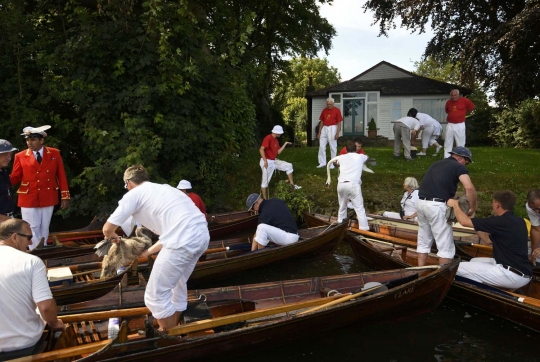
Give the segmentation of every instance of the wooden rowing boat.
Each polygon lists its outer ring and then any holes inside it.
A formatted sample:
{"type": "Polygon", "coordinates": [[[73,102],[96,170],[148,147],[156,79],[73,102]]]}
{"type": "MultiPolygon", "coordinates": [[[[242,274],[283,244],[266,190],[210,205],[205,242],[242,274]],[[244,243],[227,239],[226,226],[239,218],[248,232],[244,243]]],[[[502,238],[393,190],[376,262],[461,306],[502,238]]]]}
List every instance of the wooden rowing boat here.
{"type": "MultiPolygon", "coordinates": [[[[201,257],[188,281],[188,286],[192,287],[207,282],[223,279],[244,271],[271,264],[293,259],[304,259],[315,258],[332,252],[342,239],[346,230],[346,224],[299,230],[300,240],[296,243],[285,246],[271,246],[255,251],[250,250],[251,241],[248,237],[212,242],[209,247],[208,253],[201,257]],[[234,250],[226,251],[227,247],[234,250]],[[238,246],[247,246],[242,248],[238,246]]],[[[112,290],[122,277],[117,276],[100,281],[101,261],[82,264],[69,266],[72,271],[84,270],[84,279],[75,280],[70,284],[51,288],[58,305],[75,303],[97,298],[112,290]]],[[[140,258],[131,266],[132,270],[123,272],[131,276],[130,283],[138,282],[140,273],[147,277],[150,273],[155,256],[148,258],[140,258]]]]}
{"type": "MultiPolygon", "coordinates": [[[[457,277],[449,292],[449,296],[455,299],[481,309],[540,332],[540,282],[534,279],[526,286],[520,289],[520,294],[510,293],[500,288],[496,288],[457,277]]],[[[415,249],[373,237],[366,237],[348,231],[345,238],[349,241],[356,258],[366,264],[378,269],[392,269],[400,267],[409,267],[417,265],[417,253],[415,249]]],[[[438,264],[438,257],[434,254],[428,254],[427,264],[438,264]]]]}
{"type": "Polygon", "coordinates": [[[65,316],[60,317],[68,324],[66,331],[50,339],[44,352],[18,361],[47,361],[57,359],[91,361],[186,361],[247,352],[290,342],[296,339],[354,325],[364,325],[386,321],[398,320],[434,310],[445,296],[459,264],[455,261],[440,268],[403,269],[388,271],[333,276],[189,291],[190,300],[202,299],[197,302],[191,302],[183,315],[184,323],[163,333],[156,329],[152,319],[146,316],[147,308],[139,308],[65,316]],[[113,317],[122,318],[121,327],[117,337],[111,341],[107,339],[107,320],[113,317]],[[370,287],[370,282],[377,283],[376,287],[370,287]]]}
{"type": "MultiPolygon", "coordinates": [[[[416,243],[417,239],[418,224],[411,221],[400,220],[387,218],[377,215],[368,215],[368,223],[370,227],[369,232],[387,236],[399,244],[401,242],[406,245],[411,245],[408,241],[416,243]]],[[[456,255],[465,260],[469,260],[475,257],[492,257],[493,251],[492,246],[482,244],[480,239],[473,229],[465,228],[458,228],[454,227],[454,242],[456,249],[456,255]]],[[[328,225],[333,222],[337,222],[337,218],[321,214],[309,213],[304,213],[303,216],[308,226],[324,225],[328,225]]],[[[369,237],[371,235],[363,230],[358,229],[358,224],[356,220],[349,221],[349,230],[369,237]]],[[[436,251],[434,243],[432,251],[436,251]]]]}
{"type": "Polygon", "coordinates": [[[241,231],[250,230],[254,231],[258,223],[258,214],[253,211],[235,211],[235,212],[216,214],[208,215],[208,224],[211,240],[233,234],[241,231]]]}
{"type": "MultiPolygon", "coordinates": [[[[44,260],[51,259],[71,259],[76,256],[91,254],[96,243],[103,240],[102,228],[92,230],[90,225],[99,225],[99,222],[93,222],[85,228],[71,231],[52,233],[49,238],[48,246],[39,246],[30,253],[39,257],[44,260]]],[[[235,212],[209,215],[209,232],[212,240],[241,231],[255,229],[257,225],[258,215],[249,211],[237,211],[235,212]]],[[[117,234],[123,235],[122,229],[118,229],[117,234]]],[[[76,263],[79,261],[75,260],[67,263],[76,263]]],[[[53,265],[62,265],[57,262],[53,265]]]]}

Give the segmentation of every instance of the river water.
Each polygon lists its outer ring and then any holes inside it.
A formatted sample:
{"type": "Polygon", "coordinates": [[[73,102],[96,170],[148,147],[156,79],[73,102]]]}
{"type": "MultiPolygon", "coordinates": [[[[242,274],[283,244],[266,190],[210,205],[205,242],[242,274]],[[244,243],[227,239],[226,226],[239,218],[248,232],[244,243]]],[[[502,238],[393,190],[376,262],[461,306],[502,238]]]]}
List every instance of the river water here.
{"type": "MultiPolygon", "coordinates": [[[[240,356],[215,359],[211,362],[255,361],[260,362],[283,361],[381,361],[392,362],[429,361],[540,361],[540,353],[536,350],[539,346],[540,334],[518,325],[446,297],[435,311],[424,315],[411,318],[404,321],[352,327],[292,342],[288,345],[272,346],[265,350],[240,356]]],[[[360,272],[371,270],[355,260],[348,243],[341,243],[333,254],[316,260],[304,261],[294,261],[261,268],[243,274],[208,286],[233,285],[360,272]]]]}

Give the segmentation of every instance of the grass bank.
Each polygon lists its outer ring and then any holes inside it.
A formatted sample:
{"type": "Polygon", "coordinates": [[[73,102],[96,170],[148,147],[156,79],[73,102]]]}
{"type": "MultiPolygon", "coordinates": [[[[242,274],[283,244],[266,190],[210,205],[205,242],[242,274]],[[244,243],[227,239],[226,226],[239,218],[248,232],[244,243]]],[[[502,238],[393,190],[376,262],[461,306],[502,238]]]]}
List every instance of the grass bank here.
{"type": "MultiPolygon", "coordinates": [[[[477,216],[488,216],[491,212],[491,195],[495,190],[509,189],[518,195],[518,201],[515,212],[518,216],[526,217],[524,204],[528,190],[540,186],[540,150],[509,149],[505,148],[471,147],[474,163],[467,165],[473,183],[477,189],[479,202],[477,216]]],[[[403,191],[402,184],[405,177],[414,176],[420,183],[424,174],[432,163],[442,158],[442,150],[438,157],[432,157],[433,148],[428,149],[428,156],[418,157],[412,162],[406,162],[402,157],[399,161],[393,159],[392,147],[383,147],[379,148],[365,148],[366,153],[376,160],[376,165],[371,167],[375,174],[362,173],[362,189],[366,210],[371,213],[382,210],[398,210],[403,191]]],[[[318,147],[307,147],[305,148],[286,148],[278,158],[293,163],[295,183],[302,186],[301,193],[312,200],[315,208],[324,211],[330,211],[338,208],[336,186],[338,170],[332,170],[332,184],[330,188],[325,187],[326,169],[316,169],[318,147]]],[[[237,173],[226,180],[231,187],[223,192],[218,203],[229,205],[237,209],[245,208],[245,199],[249,193],[259,192],[261,176],[258,149],[254,149],[239,159],[240,165],[237,173]]],[[[277,183],[287,180],[285,173],[277,172],[270,183],[270,197],[274,196],[277,183]]],[[[464,189],[458,188],[458,194],[462,194],[464,189]]]]}

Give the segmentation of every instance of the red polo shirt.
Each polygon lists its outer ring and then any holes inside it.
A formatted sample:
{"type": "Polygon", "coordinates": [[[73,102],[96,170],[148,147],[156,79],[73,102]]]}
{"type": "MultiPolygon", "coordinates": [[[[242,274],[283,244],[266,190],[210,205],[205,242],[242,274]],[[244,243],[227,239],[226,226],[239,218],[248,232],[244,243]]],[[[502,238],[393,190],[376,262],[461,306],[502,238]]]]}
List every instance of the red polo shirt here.
{"type": "Polygon", "coordinates": [[[456,102],[450,99],[446,102],[445,109],[447,116],[447,123],[460,123],[465,122],[467,112],[471,111],[475,109],[475,105],[468,98],[460,97],[456,102]]]}
{"type": "Polygon", "coordinates": [[[322,121],[324,126],[329,126],[336,125],[343,120],[341,112],[338,108],[334,107],[332,109],[324,108],[322,112],[321,113],[319,120],[322,121]]]}
{"type": "MultiPolygon", "coordinates": [[[[348,153],[346,149],[346,147],[343,147],[339,154],[340,155],[342,155],[348,153]]],[[[365,156],[365,153],[363,149],[361,147],[359,151],[358,149],[356,152],[358,154],[364,154],[365,156]]]]}
{"type": "Polygon", "coordinates": [[[275,160],[278,154],[278,149],[279,151],[280,147],[278,140],[271,135],[273,134],[269,134],[264,138],[262,142],[262,146],[266,149],[264,149],[265,156],[267,160],[275,160]]]}

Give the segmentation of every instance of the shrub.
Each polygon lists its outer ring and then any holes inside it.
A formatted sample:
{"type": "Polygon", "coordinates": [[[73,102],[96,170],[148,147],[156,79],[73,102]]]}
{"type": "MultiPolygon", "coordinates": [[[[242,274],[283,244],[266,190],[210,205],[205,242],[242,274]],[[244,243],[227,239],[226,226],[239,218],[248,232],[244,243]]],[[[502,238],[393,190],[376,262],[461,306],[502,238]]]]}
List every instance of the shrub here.
{"type": "Polygon", "coordinates": [[[495,118],[495,123],[493,128],[489,135],[499,147],[530,148],[540,148],[540,100],[529,99],[523,102],[517,107],[504,110],[495,118]]]}

